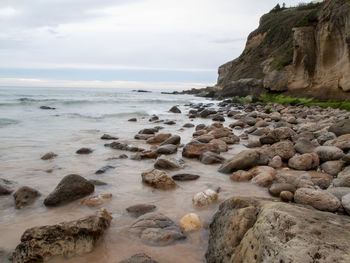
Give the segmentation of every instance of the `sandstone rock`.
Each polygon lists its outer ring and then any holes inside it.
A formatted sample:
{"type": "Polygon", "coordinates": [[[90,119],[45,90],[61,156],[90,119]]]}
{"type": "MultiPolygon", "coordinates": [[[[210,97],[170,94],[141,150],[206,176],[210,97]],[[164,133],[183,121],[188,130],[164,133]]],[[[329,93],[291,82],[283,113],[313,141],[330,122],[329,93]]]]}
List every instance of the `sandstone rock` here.
{"type": "Polygon", "coordinates": [[[155,205],[147,204],[138,204],[136,205],[131,206],[127,208],[126,207],[126,211],[130,213],[132,215],[136,217],[138,217],[147,213],[153,212],[156,208],[156,206],[155,205]]]}
{"type": "Polygon", "coordinates": [[[305,153],[307,154],[297,155],[288,160],[288,166],[294,169],[299,170],[309,170],[317,168],[319,165],[319,158],[317,154],[315,153],[305,153]]]}
{"type": "Polygon", "coordinates": [[[173,144],[166,144],[168,145],[163,145],[158,147],[156,150],[157,153],[160,154],[172,154],[177,152],[177,146],[173,144]]]}
{"type": "Polygon", "coordinates": [[[223,140],[219,139],[212,139],[210,142],[210,143],[218,146],[220,152],[226,152],[228,151],[228,147],[226,143],[223,140]]]}
{"type": "Polygon", "coordinates": [[[57,154],[56,154],[52,152],[49,152],[47,153],[40,158],[43,160],[49,160],[54,158],[57,157],[57,154]]]}
{"type": "Polygon", "coordinates": [[[195,141],[193,141],[189,143],[183,148],[182,156],[184,157],[191,158],[195,158],[199,159],[205,151],[206,152],[221,153],[217,145],[200,143],[201,142],[195,141]]]}
{"type": "Polygon", "coordinates": [[[94,192],[94,185],[81,176],[75,174],[71,174],[64,177],[56,187],[53,192],[48,195],[44,201],[45,206],[56,206],[76,200],[86,196],[94,192]]]}
{"type": "Polygon", "coordinates": [[[110,193],[103,193],[105,194],[101,194],[86,198],[81,201],[81,204],[84,205],[91,207],[94,207],[99,206],[103,204],[107,201],[111,199],[112,198],[112,194],[110,193]]]}
{"type": "Polygon", "coordinates": [[[186,238],[181,228],[177,225],[169,218],[161,214],[157,213],[148,213],[140,217],[130,226],[129,232],[138,236],[141,240],[147,244],[152,245],[169,245],[173,243],[178,240],[182,240],[186,238]]]}
{"type": "Polygon", "coordinates": [[[103,140],[118,140],[118,138],[107,134],[103,134],[101,138],[103,140]]]}
{"type": "Polygon", "coordinates": [[[106,209],[101,209],[94,215],[83,218],[75,221],[65,222],[55,225],[30,228],[24,232],[21,238],[21,243],[16,248],[12,256],[12,261],[15,263],[38,262],[45,262],[55,256],[61,256],[70,257],[87,253],[92,251],[96,243],[103,234],[105,230],[109,227],[112,218],[106,209]]]}
{"type": "Polygon", "coordinates": [[[215,139],[219,139],[223,137],[227,137],[234,136],[234,135],[230,129],[226,128],[217,128],[213,130],[208,133],[213,136],[215,139]]]}
{"type": "Polygon", "coordinates": [[[35,202],[36,199],[42,195],[36,190],[32,188],[25,186],[20,188],[13,194],[15,202],[15,207],[18,209],[20,209],[29,205],[30,205],[35,202]]]}
{"type": "Polygon", "coordinates": [[[227,144],[235,144],[239,142],[240,140],[240,138],[238,136],[234,135],[230,135],[230,137],[222,137],[219,139],[223,141],[227,144]]]}
{"type": "Polygon", "coordinates": [[[251,182],[260,186],[265,187],[269,186],[273,181],[275,179],[276,171],[272,167],[266,166],[259,166],[249,170],[249,172],[252,176],[253,178],[251,182]]]}
{"type": "Polygon", "coordinates": [[[337,147],[333,146],[320,146],[316,148],[315,151],[319,156],[320,160],[325,162],[328,161],[337,160],[341,159],[344,155],[343,151],[337,147]]]}
{"type": "Polygon", "coordinates": [[[265,135],[260,138],[260,142],[263,144],[272,144],[280,141],[283,140],[291,139],[295,134],[295,133],[291,128],[287,127],[279,127],[281,128],[277,128],[271,131],[266,135],[265,135]]]}
{"type": "Polygon", "coordinates": [[[145,254],[144,253],[140,253],[132,256],[131,258],[120,261],[119,263],[158,263],[158,262],[154,260],[145,254]]]}
{"type": "Polygon", "coordinates": [[[177,186],[175,182],[163,171],[155,169],[149,169],[141,174],[142,178],[142,182],[153,187],[157,189],[167,190],[176,188],[177,186]]]}
{"type": "Polygon", "coordinates": [[[211,140],[215,139],[213,135],[207,134],[203,134],[205,135],[202,135],[196,138],[196,140],[202,143],[209,143],[211,140]]]}
{"type": "Polygon", "coordinates": [[[327,161],[321,165],[321,169],[326,173],[331,174],[333,176],[337,176],[337,175],[342,169],[344,165],[344,162],[342,161],[327,161]]]}
{"type": "Polygon", "coordinates": [[[191,174],[177,174],[173,176],[172,175],[172,179],[176,181],[190,181],[199,179],[200,177],[199,175],[191,174]]]}
{"type": "Polygon", "coordinates": [[[75,154],[89,154],[93,152],[93,150],[89,148],[81,148],[75,152],[77,153],[75,154]]]}
{"type": "Polygon", "coordinates": [[[304,208],[280,202],[261,201],[247,198],[236,197],[225,201],[214,216],[210,228],[208,247],[205,257],[207,263],[228,262],[255,262],[268,263],[272,262],[315,263],[315,256],[319,262],[347,262],[350,257],[350,242],[348,237],[350,233],[350,219],[332,214],[304,208]],[[335,244],[342,244],[341,247],[335,244]],[[333,243],[334,247],[329,245],[333,243]]]}
{"type": "Polygon", "coordinates": [[[253,175],[253,174],[243,170],[239,170],[235,172],[230,176],[230,179],[237,182],[241,182],[250,181],[252,179],[253,175]]]}
{"type": "Polygon", "coordinates": [[[270,160],[268,165],[271,167],[276,168],[281,168],[283,164],[281,157],[277,155],[278,156],[275,156],[270,160]]]}
{"type": "Polygon", "coordinates": [[[292,192],[288,191],[283,191],[280,193],[280,197],[281,201],[286,202],[291,202],[293,201],[294,195],[292,192]]]}
{"type": "Polygon", "coordinates": [[[159,134],[153,137],[151,137],[146,140],[147,143],[152,144],[158,144],[163,142],[172,136],[171,135],[170,133],[163,134],[165,133],[160,133],[162,134],[159,134]]]}
{"type": "Polygon", "coordinates": [[[269,188],[269,193],[273,196],[280,196],[281,192],[286,191],[294,193],[296,190],[295,186],[291,184],[285,183],[273,183],[269,188]]]}
{"type": "Polygon", "coordinates": [[[154,159],[158,157],[158,153],[155,151],[145,151],[143,152],[139,152],[132,156],[131,157],[132,160],[137,160],[150,159],[154,159]]]}
{"type": "Polygon", "coordinates": [[[219,169],[219,172],[226,173],[230,173],[235,171],[240,170],[248,169],[255,166],[257,164],[259,156],[258,152],[254,150],[245,150],[231,158],[226,160],[219,169]]]}
{"type": "Polygon", "coordinates": [[[294,156],[295,152],[295,150],[292,142],[288,140],[284,141],[281,141],[276,143],[271,146],[271,151],[276,155],[280,156],[282,160],[288,160],[294,156]]]}
{"type": "Polygon", "coordinates": [[[327,189],[332,182],[333,181],[333,177],[331,175],[324,173],[312,171],[309,171],[305,173],[305,171],[299,171],[288,169],[277,170],[276,181],[276,182],[281,183],[286,183],[294,185],[297,188],[302,188],[309,187],[314,188],[315,185],[319,186],[322,189],[327,189]]]}
{"type": "Polygon", "coordinates": [[[181,111],[177,106],[173,106],[169,111],[173,113],[181,113],[181,111]]]}
{"type": "Polygon", "coordinates": [[[199,216],[198,215],[194,213],[190,213],[190,214],[185,215],[180,221],[181,226],[186,232],[196,230],[198,230],[202,228],[202,223],[199,216]]]}
{"type": "Polygon", "coordinates": [[[200,158],[201,163],[205,164],[209,164],[222,163],[226,159],[218,154],[211,152],[205,152],[205,154],[204,152],[200,158]]]}
{"type": "Polygon", "coordinates": [[[218,195],[217,192],[211,189],[208,189],[204,191],[196,194],[195,194],[192,200],[193,205],[197,207],[201,207],[209,205],[213,203],[218,199],[218,195]]]}
{"type": "Polygon", "coordinates": [[[346,120],[341,121],[334,124],[327,130],[330,132],[332,132],[338,136],[340,136],[346,134],[350,134],[350,119],[346,119],[346,120]]]}
{"type": "Polygon", "coordinates": [[[170,158],[161,156],[162,157],[158,157],[154,165],[155,168],[158,169],[179,169],[184,167],[184,162],[182,159],[178,160],[174,158],[170,158]]]}
{"type": "Polygon", "coordinates": [[[309,205],[319,210],[324,211],[334,212],[339,208],[341,204],[339,200],[333,195],[327,191],[310,189],[308,188],[301,188],[297,189],[294,196],[295,202],[300,204],[309,205]]]}

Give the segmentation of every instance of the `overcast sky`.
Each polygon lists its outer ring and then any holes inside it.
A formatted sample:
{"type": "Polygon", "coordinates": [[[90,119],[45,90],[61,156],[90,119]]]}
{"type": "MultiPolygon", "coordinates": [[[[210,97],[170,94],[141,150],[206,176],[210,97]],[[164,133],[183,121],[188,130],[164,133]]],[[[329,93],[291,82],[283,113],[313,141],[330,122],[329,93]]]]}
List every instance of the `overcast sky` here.
{"type": "MultiPolygon", "coordinates": [[[[97,85],[121,85],[125,82],[170,83],[177,85],[181,83],[204,85],[216,83],[218,66],[236,57],[243,51],[247,35],[258,26],[260,16],[273,8],[279,2],[274,0],[132,0],[0,0],[0,85],[65,85],[85,85],[91,81],[97,85]]],[[[301,0],[285,0],[286,6],[295,5],[301,0]]]]}

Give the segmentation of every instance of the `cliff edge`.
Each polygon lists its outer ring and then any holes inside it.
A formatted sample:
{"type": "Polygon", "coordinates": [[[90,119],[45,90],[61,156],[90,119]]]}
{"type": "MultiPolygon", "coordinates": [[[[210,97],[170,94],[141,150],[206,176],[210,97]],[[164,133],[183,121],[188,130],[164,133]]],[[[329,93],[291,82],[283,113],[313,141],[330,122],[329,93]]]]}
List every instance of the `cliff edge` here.
{"type": "Polygon", "coordinates": [[[217,83],[214,89],[217,96],[227,97],[252,95],[253,97],[268,92],[277,92],[300,97],[312,97],[322,100],[350,100],[350,0],[327,0],[321,3],[310,3],[291,8],[281,8],[277,6],[268,13],[261,17],[259,27],[249,35],[244,52],[237,58],[219,67],[219,75],[217,83]]]}

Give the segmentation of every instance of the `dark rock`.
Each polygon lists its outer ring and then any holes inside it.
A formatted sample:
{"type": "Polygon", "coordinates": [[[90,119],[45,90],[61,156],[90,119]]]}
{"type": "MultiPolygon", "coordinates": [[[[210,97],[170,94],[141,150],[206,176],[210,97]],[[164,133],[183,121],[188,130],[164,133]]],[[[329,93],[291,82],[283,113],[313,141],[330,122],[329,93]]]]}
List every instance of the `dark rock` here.
{"type": "Polygon", "coordinates": [[[193,141],[189,143],[183,148],[182,156],[184,157],[191,158],[195,158],[200,159],[200,158],[204,152],[207,152],[220,153],[220,150],[218,146],[213,144],[208,143],[208,144],[201,143],[197,141],[193,141]]]}
{"type": "Polygon", "coordinates": [[[175,121],[169,120],[170,121],[165,121],[164,124],[169,125],[174,125],[177,123],[175,121]]]}
{"type": "Polygon", "coordinates": [[[138,205],[134,205],[127,208],[126,209],[127,212],[136,217],[138,217],[147,213],[153,212],[156,208],[156,206],[155,205],[147,204],[136,204],[138,205]]]}
{"type": "Polygon", "coordinates": [[[238,170],[243,170],[251,168],[257,165],[259,157],[259,155],[257,151],[253,150],[245,150],[231,158],[226,160],[221,166],[218,171],[224,173],[231,173],[238,170]]]}
{"type": "Polygon", "coordinates": [[[233,97],[237,96],[242,97],[248,96],[259,97],[264,91],[263,84],[262,80],[257,79],[253,78],[249,78],[245,79],[242,79],[234,81],[232,81],[223,87],[220,93],[220,96],[225,97],[233,97]]]}
{"type": "Polygon", "coordinates": [[[130,227],[129,232],[138,236],[141,240],[147,244],[152,245],[169,245],[173,243],[178,240],[182,240],[186,238],[180,226],[176,225],[171,219],[161,214],[157,213],[147,213],[136,220],[130,227]]]}
{"type": "Polygon", "coordinates": [[[159,130],[157,130],[153,128],[146,128],[141,130],[137,133],[142,134],[154,134],[159,130]]]}
{"type": "Polygon", "coordinates": [[[106,172],[111,169],[115,169],[115,167],[113,166],[108,165],[106,166],[105,166],[96,171],[95,174],[102,174],[106,172]]]}
{"type": "Polygon", "coordinates": [[[81,148],[75,152],[78,154],[89,154],[93,152],[93,150],[89,148],[81,148]]]}
{"type": "Polygon", "coordinates": [[[158,147],[156,150],[157,153],[160,154],[172,154],[177,152],[177,146],[172,144],[166,144],[168,145],[163,145],[158,147]]]}
{"type": "Polygon", "coordinates": [[[200,117],[205,118],[209,116],[209,115],[216,114],[217,112],[216,110],[212,109],[205,109],[199,113],[200,117]]]}
{"type": "Polygon", "coordinates": [[[316,148],[309,139],[305,138],[300,138],[296,143],[294,146],[295,150],[299,153],[303,154],[307,153],[311,153],[314,152],[315,148],[316,148]]]}
{"type": "Polygon", "coordinates": [[[221,114],[217,114],[213,116],[212,119],[213,121],[217,121],[224,122],[225,120],[224,116],[221,114]]]}
{"type": "Polygon", "coordinates": [[[131,257],[131,258],[120,261],[119,263],[158,263],[158,262],[154,260],[145,254],[143,253],[139,253],[141,254],[136,254],[131,257]]]}
{"type": "Polygon", "coordinates": [[[49,195],[44,201],[45,206],[56,206],[70,202],[79,199],[88,195],[94,192],[94,185],[81,176],[75,174],[71,174],[64,177],[53,191],[49,195]]]}
{"type": "Polygon", "coordinates": [[[100,138],[103,140],[118,140],[119,138],[106,134],[105,134],[100,138]]]}
{"type": "Polygon", "coordinates": [[[134,139],[141,140],[146,140],[154,136],[151,134],[136,134],[134,137],[134,139]]]}
{"type": "Polygon", "coordinates": [[[191,123],[187,123],[182,126],[185,128],[191,128],[195,126],[195,125],[191,123]]]}
{"type": "Polygon", "coordinates": [[[280,196],[280,193],[284,191],[288,191],[294,193],[296,191],[296,187],[294,185],[286,183],[275,183],[271,185],[268,190],[269,190],[269,192],[272,196],[276,196],[276,197],[280,196]]]}
{"type": "Polygon", "coordinates": [[[33,204],[38,197],[42,195],[36,190],[32,188],[25,186],[20,188],[13,194],[15,202],[15,205],[17,209],[20,209],[26,206],[33,204]]]}
{"type": "Polygon", "coordinates": [[[57,108],[46,106],[40,106],[40,109],[47,110],[54,110],[57,108]]]}
{"type": "Polygon", "coordinates": [[[218,154],[211,152],[204,152],[200,158],[201,163],[206,164],[208,164],[223,163],[225,160],[226,159],[218,154]]]}
{"type": "Polygon", "coordinates": [[[137,118],[131,118],[127,121],[132,122],[136,122],[137,120],[137,118]]]}
{"type": "Polygon", "coordinates": [[[333,146],[319,146],[314,150],[319,156],[320,160],[325,162],[326,161],[339,160],[343,158],[344,154],[342,150],[337,147],[333,146]]]}
{"type": "Polygon", "coordinates": [[[4,179],[0,178],[0,196],[3,195],[8,195],[12,193],[13,192],[12,188],[14,184],[14,182],[4,179]]]}
{"type": "Polygon", "coordinates": [[[198,175],[190,174],[184,173],[186,174],[177,174],[173,176],[172,177],[173,180],[178,181],[189,181],[196,180],[201,177],[198,175]]]}
{"type": "Polygon", "coordinates": [[[346,134],[350,134],[350,119],[345,119],[347,120],[340,121],[332,125],[328,130],[330,132],[332,132],[338,136],[340,136],[346,134]]]}
{"type": "Polygon", "coordinates": [[[177,106],[173,106],[169,111],[173,113],[181,113],[181,111],[177,106]]]}
{"type": "Polygon", "coordinates": [[[204,124],[198,124],[195,129],[196,131],[205,129],[206,127],[206,125],[204,124]]]}
{"type": "Polygon", "coordinates": [[[174,135],[170,137],[160,144],[162,147],[162,145],[166,145],[171,144],[176,145],[180,144],[181,140],[181,137],[178,135],[174,135]]]}
{"type": "Polygon", "coordinates": [[[47,160],[52,159],[58,156],[56,155],[58,154],[56,154],[52,152],[49,152],[47,153],[40,158],[43,160],[47,160]]]}

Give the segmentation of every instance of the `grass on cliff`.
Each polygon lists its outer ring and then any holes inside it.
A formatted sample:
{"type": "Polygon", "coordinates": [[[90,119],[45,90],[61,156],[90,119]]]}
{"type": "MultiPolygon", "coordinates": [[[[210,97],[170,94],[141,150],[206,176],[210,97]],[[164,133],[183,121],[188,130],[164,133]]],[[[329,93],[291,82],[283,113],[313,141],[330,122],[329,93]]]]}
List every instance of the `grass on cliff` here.
{"type": "Polygon", "coordinates": [[[226,100],[224,101],[235,103],[242,103],[242,104],[254,102],[259,102],[265,104],[271,103],[275,103],[283,105],[297,105],[314,106],[318,106],[322,108],[326,108],[330,107],[336,109],[342,109],[350,111],[350,102],[344,101],[319,101],[313,98],[299,98],[288,96],[281,94],[263,94],[257,99],[253,100],[249,98],[242,98],[236,97],[232,99],[226,100]]]}

